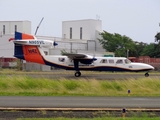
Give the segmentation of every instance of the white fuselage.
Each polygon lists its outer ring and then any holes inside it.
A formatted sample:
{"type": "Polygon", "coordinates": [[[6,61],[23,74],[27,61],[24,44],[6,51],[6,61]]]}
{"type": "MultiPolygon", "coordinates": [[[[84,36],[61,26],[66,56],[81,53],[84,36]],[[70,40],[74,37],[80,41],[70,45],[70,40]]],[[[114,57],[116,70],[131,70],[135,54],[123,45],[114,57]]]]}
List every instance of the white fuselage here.
{"type": "MultiPolygon", "coordinates": [[[[95,70],[93,69],[100,71],[102,70],[107,71],[107,70],[110,71],[145,71],[155,69],[152,66],[144,63],[136,63],[130,62],[127,58],[123,57],[96,57],[97,60],[95,62],[94,60],[92,64],[85,64],[79,63],[79,69],[88,70],[93,70],[91,69],[95,70]]],[[[44,58],[44,60],[49,62],[55,64],[59,66],[68,67],[72,69],[73,68],[74,70],[74,65],[73,60],[72,60],[66,56],[59,55],[55,56],[56,55],[52,56],[49,56],[51,55],[47,56],[46,55],[42,57],[44,58]]]]}
{"type": "MultiPolygon", "coordinates": [[[[79,69],[82,70],[88,70],[105,71],[146,71],[153,70],[154,68],[154,67],[148,64],[142,63],[136,63],[132,62],[126,58],[124,57],[94,57],[98,60],[93,61],[93,63],[91,64],[83,64],[79,62],[79,69]]],[[[39,46],[39,50],[41,54],[45,61],[46,61],[51,64],[48,65],[52,66],[56,65],[56,67],[58,67],[70,70],[74,70],[74,64],[73,60],[68,57],[69,56],[55,55],[45,55],[42,49],[39,46]]],[[[88,58],[91,58],[93,56],[88,56],[88,58]]]]}

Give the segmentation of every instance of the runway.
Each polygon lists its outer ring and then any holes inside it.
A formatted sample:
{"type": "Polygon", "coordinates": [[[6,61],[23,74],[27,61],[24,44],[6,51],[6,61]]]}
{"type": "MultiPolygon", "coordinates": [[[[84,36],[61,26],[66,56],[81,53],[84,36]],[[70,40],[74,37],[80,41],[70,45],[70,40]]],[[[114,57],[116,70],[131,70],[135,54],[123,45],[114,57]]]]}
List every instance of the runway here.
{"type": "MultiPolygon", "coordinates": [[[[25,72],[22,74],[15,74],[9,73],[11,74],[6,74],[4,75],[13,76],[22,76],[22,75],[34,78],[41,78],[56,79],[56,80],[64,78],[67,79],[74,79],[76,80],[81,79],[85,79],[92,80],[90,79],[103,80],[121,80],[132,79],[147,78],[144,75],[145,72],[135,73],[136,72],[131,73],[133,72],[114,72],[116,73],[108,72],[94,72],[84,71],[80,72],[83,74],[79,77],[75,77],[74,75],[74,71],[56,70],[58,71],[50,72],[45,72],[39,73],[35,72],[34,74],[34,72],[30,73],[31,72],[25,72]]],[[[148,73],[150,74],[149,78],[160,78],[160,75],[157,73],[148,73]]]]}
{"type": "Polygon", "coordinates": [[[129,97],[131,96],[125,97],[38,97],[24,96],[26,97],[20,96],[0,96],[0,107],[3,108],[139,108],[137,109],[149,108],[160,109],[160,97],[129,97]]]}

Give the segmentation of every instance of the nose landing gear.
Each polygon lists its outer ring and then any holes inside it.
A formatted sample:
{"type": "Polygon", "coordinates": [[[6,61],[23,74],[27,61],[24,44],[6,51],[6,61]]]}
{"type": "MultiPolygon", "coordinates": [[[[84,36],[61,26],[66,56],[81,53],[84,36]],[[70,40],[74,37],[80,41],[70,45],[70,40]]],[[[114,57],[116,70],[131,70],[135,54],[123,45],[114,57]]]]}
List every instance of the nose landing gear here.
{"type": "Polygon", "coordinates": [[[148,77],[149,75],[149,73],[147,71],[144,75],[146,76],[144,77],[148,77]]]}

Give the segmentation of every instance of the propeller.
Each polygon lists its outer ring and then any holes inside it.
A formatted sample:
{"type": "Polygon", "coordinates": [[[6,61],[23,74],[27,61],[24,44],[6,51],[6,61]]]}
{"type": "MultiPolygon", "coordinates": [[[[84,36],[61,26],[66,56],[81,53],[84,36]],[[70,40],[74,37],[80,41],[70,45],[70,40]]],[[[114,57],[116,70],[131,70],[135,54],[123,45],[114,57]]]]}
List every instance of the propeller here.
{"type": "Polygon", "coordinates": [[[96,61],[98,59],[96,58],[95,57],[95,53],[93,56],[93,61],[96,61]]]}
{"type": "Polygon", "coordinates": [[[54,41],[53,44],[53,46],[57,46],[59,44],[54,41]]]}

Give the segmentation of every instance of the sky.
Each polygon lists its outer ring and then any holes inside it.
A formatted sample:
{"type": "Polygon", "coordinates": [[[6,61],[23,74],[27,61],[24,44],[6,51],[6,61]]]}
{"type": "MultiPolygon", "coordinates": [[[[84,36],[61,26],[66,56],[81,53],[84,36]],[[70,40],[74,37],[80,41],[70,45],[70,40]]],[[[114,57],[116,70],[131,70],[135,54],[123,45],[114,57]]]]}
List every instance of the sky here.
{"type": "Polygon", "coordinates": [[[42,17],[45,17],[36,35],[41,35],[58,37],[62,37],[62,21],[76,20],[87,19],[97,19],[97,15],[102,22],[102,30],[112,33],[118,33],[122,35],[125,35],[129,37],[134,41],[149,43],[154,42],[154,37],[160,30],[160,25],[159,27],[160,19],[160,0],[0,0],[0,21],[10,21],[23,20],[27,20],[31,21],[32,25],[32,34],[34,34],[37,27],[42,17]]]}

